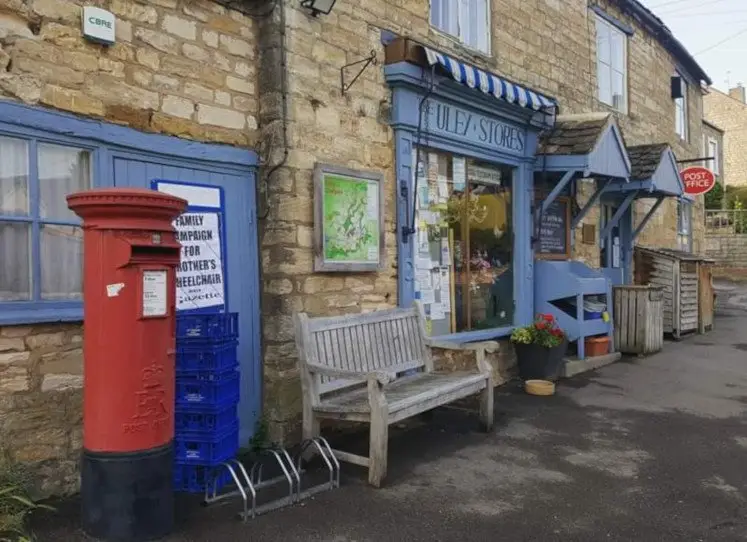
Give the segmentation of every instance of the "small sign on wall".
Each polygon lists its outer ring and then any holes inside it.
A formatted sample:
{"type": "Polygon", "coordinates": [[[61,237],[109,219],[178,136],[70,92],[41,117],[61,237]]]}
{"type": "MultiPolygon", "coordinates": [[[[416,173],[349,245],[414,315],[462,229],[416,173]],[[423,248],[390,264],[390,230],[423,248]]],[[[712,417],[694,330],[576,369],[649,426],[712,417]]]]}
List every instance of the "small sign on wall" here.
{"type": "Polygon", "coordinates": [[[104,44],[115,44],[115,16],[110,12],[100,8],[91,6],[84,6],[82,14],[83,35],[86,39],[104,44]]]}

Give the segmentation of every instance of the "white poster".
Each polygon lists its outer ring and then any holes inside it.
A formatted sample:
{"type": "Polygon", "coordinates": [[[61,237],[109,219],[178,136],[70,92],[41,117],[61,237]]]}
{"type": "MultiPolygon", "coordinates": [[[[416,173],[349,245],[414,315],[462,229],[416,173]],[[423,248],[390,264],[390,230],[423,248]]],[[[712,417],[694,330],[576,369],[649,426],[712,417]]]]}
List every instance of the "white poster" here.
{"type": "Polygon", "coordinates": [[[431,303],[431,310],[430,317],[432,321],[442,320],[446,317],[444,309],[442,303],[431,303]]]}
{"type": "Polygon", "coordinates": [[[167,315],[167,272],[164,270],[152,270],[150,271],[144,271],[142,277],[142,313],[143,317],[158,317],[167,315]]]}
{"type": "Polygon", "coordinates": [[[450,273],[448,268],[443,268],[443,266],[440,270],[441,280],[440,278],[441,290],[441,303],[445,312],[451,312],[451,302],[450,279],[450,273]]]}
{"type": "Polygon", "coordinates": [[[182,244],[180,264],[176,273],[177,299],[177,310],[188,310],[225,305],[225,296],[224,275],[222,264],[219,219],[218,213],[206,212],[188,212],[178,217],[174,222],[178,240],[182,244]]]}

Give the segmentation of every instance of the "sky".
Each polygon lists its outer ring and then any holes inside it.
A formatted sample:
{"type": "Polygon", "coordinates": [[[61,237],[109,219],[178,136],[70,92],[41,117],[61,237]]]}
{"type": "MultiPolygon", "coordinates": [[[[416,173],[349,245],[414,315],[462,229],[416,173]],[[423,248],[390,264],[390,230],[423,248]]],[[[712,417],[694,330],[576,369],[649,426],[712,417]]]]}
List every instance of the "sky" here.
{"type": "Polygon", "coordinates": [[[713,81],[713,86],[723,91],[742,83],[747,87],[747,63],[744,59],[747,55],[747,0],[639,0],[663,20],[677,38],[695,58],[713,81]]]}

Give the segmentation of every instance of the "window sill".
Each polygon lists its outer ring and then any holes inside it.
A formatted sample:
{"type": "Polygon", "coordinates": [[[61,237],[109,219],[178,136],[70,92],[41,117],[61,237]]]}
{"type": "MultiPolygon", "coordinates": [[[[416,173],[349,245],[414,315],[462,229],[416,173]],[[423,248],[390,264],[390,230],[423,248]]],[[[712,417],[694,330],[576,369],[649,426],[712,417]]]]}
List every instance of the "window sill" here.
{"type": "Polygon", "coordinates": [[[431,340],[441,342],[448,342],[461,344],[482,341],[496,340],[510,336],[516,326],[509,326],[500,328],[463,332],[430,337],[431,340]]]}
{"type": "Polygon", "coordinates": [[[0,303],[0,326],[71,322],[83,322],[83,310],[82,306],[61,308],[57,306],[46,307],[38,304],[27,307],[14,307],[6,310],[0,303]]]}
{"type": "Polygon", "coordinates": [[[491,62],[493,58],[492,53],[479,50],[468,45],[461,41],[459,38],[445,32],[433,26],[430,26],[431,36],[439,39],[448,41],[454,52],[469,56],[473,60],[485,62],[491,62]]]}

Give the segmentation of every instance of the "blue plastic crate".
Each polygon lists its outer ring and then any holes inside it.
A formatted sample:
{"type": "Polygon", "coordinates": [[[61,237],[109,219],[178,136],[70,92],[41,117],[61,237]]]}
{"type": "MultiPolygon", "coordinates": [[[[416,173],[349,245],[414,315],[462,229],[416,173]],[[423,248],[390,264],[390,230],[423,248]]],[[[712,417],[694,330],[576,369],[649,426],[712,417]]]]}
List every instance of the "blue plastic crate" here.
{"type": "Polygon", "coordinates": [[[220,407],[238,404],[240,396],[240,373],[234,370],[226,373],[218,373],[203,377],[177,376],[176,381],[176,392],[175,396],[177,405],[194,405],[220,407]]]}
{"type": "Polygon", "coordinates": [[[173,479],[174,491],[192,493],[204,493],[207,484],[210,484],[211,490],[217,473],[217,489],[221,490],[232,482],[232,477],[226,468],[217,470],[213,467],[175,464],[173,468],[173,479]]]}
{"type": "Polygon", "coordinates": [[[239,450],[239,433],[238,424],[235,424],[230,430],[222,434],[206,435],[191,434],[181,435],[176,435],[175,442],[175,456],[177,463],[188,465],[215,466],[234,457],[239,450]]]}
{"type": "Polygon", "coordinates": [[[234,370],[238,363],[237,356],[237,341],[232,341],[220,344],[194,345],[177,344],[176,363],[176,370],[177,374],[193,373],[219,373],[234,370]]]}
{"type": "Polygon", "coordinates": [[[218,433],[219,434],[231,429],[237,422],[237,407],[234,403],[234,405],[218,409],[201,407],[189,406],[186,407],[177,405],[175,413],[175,431],[178,436],[190,434],[202,434],[209,435],[218,433]]]}
{"type": "Polygon", "coordinates": [[[177,341],[197,341],[201,342],[210,341],[219,341],[234,340],[238,338],[238,313],[213,313],[211,314],[183,315],[178,316],[176,320],[176,335],[177,341]]]}

